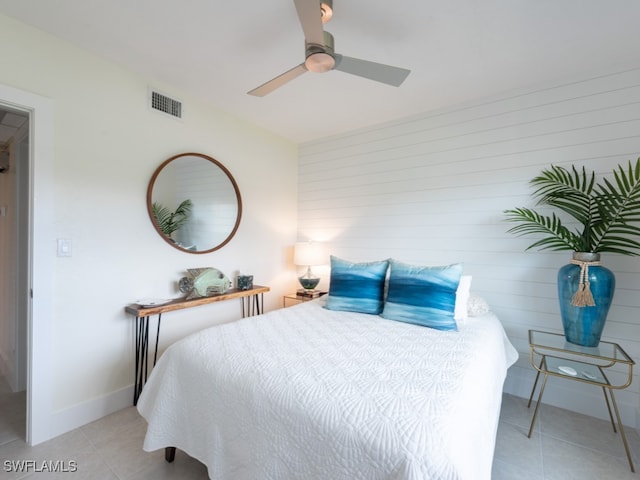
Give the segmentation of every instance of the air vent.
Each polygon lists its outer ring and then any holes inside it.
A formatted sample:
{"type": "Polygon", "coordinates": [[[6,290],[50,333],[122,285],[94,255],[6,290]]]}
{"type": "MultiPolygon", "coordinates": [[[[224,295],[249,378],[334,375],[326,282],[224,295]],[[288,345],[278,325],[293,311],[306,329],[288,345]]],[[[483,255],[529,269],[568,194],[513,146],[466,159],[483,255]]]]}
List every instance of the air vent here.
{"type": "Polygon", "coordinates": [[[183,109],[182,108],[182,102],[178,100],[169,97],[161,93],[152,90],[150,93],[150,105],[153,110],[159,111],[177,118],[182,118],[183,109]]]}

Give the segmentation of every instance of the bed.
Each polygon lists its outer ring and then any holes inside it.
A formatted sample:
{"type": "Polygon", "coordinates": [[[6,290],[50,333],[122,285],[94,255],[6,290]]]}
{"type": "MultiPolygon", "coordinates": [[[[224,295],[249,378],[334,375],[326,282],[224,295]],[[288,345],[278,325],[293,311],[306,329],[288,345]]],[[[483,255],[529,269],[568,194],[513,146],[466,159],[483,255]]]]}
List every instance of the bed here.
{"type": "Polygon", "coordinates": [[[362,480],[490,479],[503,384],[508,367],[516,361],[517,353],[508,340],[498,318],[490,312],[458,322],[458,331],[443,331],[357,312],[327,310],[324,298],[203,330],[174,344],[162,355],[143,391],[136,408],[149,423],[143,447],[147,452],[174,446],[206,464],[211,479],[220,480],[328,480],[362,480]]]}

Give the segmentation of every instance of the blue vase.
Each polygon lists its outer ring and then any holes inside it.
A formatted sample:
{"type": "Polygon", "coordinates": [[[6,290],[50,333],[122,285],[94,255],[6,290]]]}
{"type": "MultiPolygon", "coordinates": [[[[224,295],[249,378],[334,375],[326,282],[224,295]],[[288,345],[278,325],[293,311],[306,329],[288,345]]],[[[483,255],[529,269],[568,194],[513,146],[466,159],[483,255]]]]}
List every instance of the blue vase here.
{"type": "MultiPolygon", "coordinates": [[[[565,336],[568,342],[587,347],[594,347],[599,344],[615,289],[615,278],[613,273],[607,268],[597,265],[588,265],[586,275],[588,282],[584,287],[590,290],[595,305],[590,305],[587,291],[579,295],[579,299],[575,302],[575,295],[581,288],[582,265],[572,263],[562,267],[558,273],[558,291],[561,315],[565,336]]],[[[585,252],[573,252],[573,260],[579,262],[599,262],[600,254],[585,252]]]]}

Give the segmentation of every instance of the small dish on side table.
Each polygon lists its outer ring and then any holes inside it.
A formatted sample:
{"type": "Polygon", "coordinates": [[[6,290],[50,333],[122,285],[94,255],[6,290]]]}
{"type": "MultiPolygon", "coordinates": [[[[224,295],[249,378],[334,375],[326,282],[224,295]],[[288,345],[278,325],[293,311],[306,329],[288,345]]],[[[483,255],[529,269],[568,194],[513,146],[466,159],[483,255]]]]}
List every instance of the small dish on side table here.
{"type": "Polygon", "coordinates": [[[172,299],[147,298],[135,300],[134,304],[138,305],[142,307],[147,308],[164,305],[172,301],[172,299]]]}

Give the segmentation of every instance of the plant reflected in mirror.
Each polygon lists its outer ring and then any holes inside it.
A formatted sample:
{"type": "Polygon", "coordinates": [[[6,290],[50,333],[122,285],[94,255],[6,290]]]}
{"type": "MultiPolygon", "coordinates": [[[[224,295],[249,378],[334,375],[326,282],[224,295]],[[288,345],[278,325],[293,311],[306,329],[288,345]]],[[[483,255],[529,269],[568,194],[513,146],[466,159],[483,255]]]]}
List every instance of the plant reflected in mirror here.
{"type": "Polygon", "coordinates": [[[163,206],[158,202],[152,202],[152,213],[159,227],[165,235],[172,238],[172,234],[180,228],[189,218],[191,212],[192,204],[191,200],[185,199],[173,212],[167,207],[163,206]]]}

